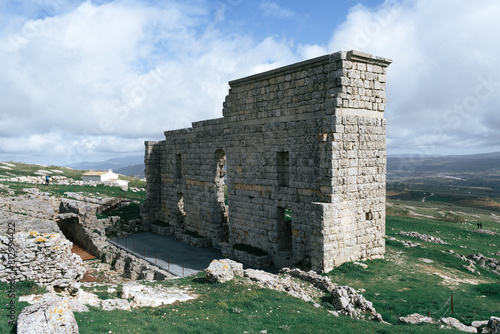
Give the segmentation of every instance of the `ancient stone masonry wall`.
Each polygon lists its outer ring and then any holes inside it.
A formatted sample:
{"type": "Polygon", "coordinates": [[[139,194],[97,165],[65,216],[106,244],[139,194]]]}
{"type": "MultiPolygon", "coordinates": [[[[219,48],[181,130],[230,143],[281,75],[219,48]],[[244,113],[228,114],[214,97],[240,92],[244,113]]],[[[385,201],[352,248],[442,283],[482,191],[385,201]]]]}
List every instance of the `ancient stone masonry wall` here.
{"type": "Polygon", "coordinates": [[[148,141],[144,143],[146,147],[145,162],[145,173],[151,181],[146,183],[146,191],[147,197],[145,201],[146,205],[141,208],[141,214],[144,224],[144,229],[149,230],[151,222],[162,219],[161,212],[161,207],[162,203],[161,198],[161,185],[162,165],[164,153],[164,141],[148,141]]]}
{"type": "Polygon", "coordinates": [[[165,142],[146,142],[146,172],[148,196],[142,209],[147,221],[158,219],[167,222],[179,233],[209,238],[212,244],[227,249],[237,244],[246,244],[266,251],[276,266],[302,264],[318,271],[327,271],[345,261],[383,257],[385,225],[385,179],[386,157],[384,121],[386,68],[391,61],[354,51],[339,52],[230,82],[230,89],[223,106],[223,118],[197,122],[191,128],[165,132],[165,142]],[[223,197],[226,186],[227,204],[223,197]]]}
{"type": "Polygon", "coordinates": [[[7,250],[9,246],[9,238],[5,236],[0,236],[0,281],[5,282],[14,274],[17,281],[31,280],[41,284],[43,286],[54,285],[63,288],[75,281],[79,281],[83,277],[85,270],[81,258],[77,255],[71,253],[72,242],[61,237],[59,233],[39,233],[35,231],[29,232],[19,232],[14,235],[14,244],[16,251],[16,256],[13,260],[14,265],[13,267],[7,263],[8,259],[7,250]]]}

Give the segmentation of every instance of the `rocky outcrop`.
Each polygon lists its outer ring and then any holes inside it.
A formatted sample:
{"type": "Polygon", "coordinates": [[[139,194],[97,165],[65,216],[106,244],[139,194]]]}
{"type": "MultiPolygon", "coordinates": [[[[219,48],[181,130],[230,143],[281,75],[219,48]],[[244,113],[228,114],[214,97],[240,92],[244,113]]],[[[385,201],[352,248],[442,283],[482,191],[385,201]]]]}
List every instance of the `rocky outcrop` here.
{"type": "Polygon", "coordinates": [[[294,269],[284,268],[280,270],[280,273],[286,274],[310,283],[314,286],[319,289],[327,292],[331,292],[335,286],[328,277],[320,275],[314,271],[306,272],[296,268],[294,269]]]}
{"type": "Polygon", "coordinates": [[[365,315],[370,315],[370,320],[383,321],[381,314],[377,313],[372,303],[366,300],[362,295],[357,293],[356,290],[348,286],[336,286],[331,292],[331,298],[330,300],[339,313],[353,318],[364,318],[365,315]]]}
{"type": "Polygon", "coordinates": [[[285,292],[297,298],[299,298],[307,302],[312,301],[312,299],[306,291],[300,287],[300,285],[292,281],[289,276],[280,277],[280,276],[266,272],[261,270],[251,269],[245,269],[244,272],[244,276],[257,283],[264,287],[275,290],[285,292]]]}
{"type": "Polygon", "coordinates": [[[18,301],[23,301],[33,305],[38,303],[46,298],[55,297],[59,298],[67,302],[70,308],[74,312],[89,312],[88,306],[98,307],[106,311],[119,310],[131,311],[130,303],[125,299],[118,299],[120,298],[100,300],[98,296],[92,293],[81,290],[75,295],[58,295],[51,293],[40,295],[29,295],[20,297],[18,301]]]}
{"type": "Polygon", "coordinates": [[[440,322],[446,325],[446,328],[452,328],[457,329],[464,332],[473,333],[477,333],[477,329],[475,327],[467,326],[463,324],[458,320],[452,317],[447,317],[449,318],[444,318],[440,319],[440,322]]]}
{"type": "Polygon", "coordinates": [[[195,298],[187,294],[186,292],[175,287],[166,288],[162,287],[151,287],[131,281],[122,285],[122,292],[121,297],[125,299],[132,299],[130,305],[132,308],[143,307],[157,307],[163,305],[171,304],[178,301],[187,301],[195,298]]]}
{"type": "Polygon", "coordinates": [[[481,267],[489,270],[498,275],[500,275],[500,260],[498,260],[494,258],[487,257],[478,252],[478,253],[467,256],[467,258],[475,264],[481,267]]]}
{"type": "Polygon", "coordinates": [[[474,273],[477,268],[475,266],[479,266],[492,272],[500,276],[500,260],[493,258],[487,257],[480,253],[473,254],[466,257],[466,256],[455,253],[451,249],[447,252],[451,254],[469,264],[465,268],[474,273]]]}
{"type": "Polygon", "coordinates": [[[400,231],[400,232],[396,234],[400,235],[409,236],[417,238],[421,240],[438,244],[448,244],[438,237],[428,236],[430,235],[423,234],[416,232],[410,232],[400,231]]]}
{"type": "Polygon", "coordinates": [[[48,333],[55,334],[78,334],[78,326],[68,301],[52,294],[46,294],[38,303],[24,308],[18,318],[17,325],[17,333],[24,334],[44,334],[48,333]]]}

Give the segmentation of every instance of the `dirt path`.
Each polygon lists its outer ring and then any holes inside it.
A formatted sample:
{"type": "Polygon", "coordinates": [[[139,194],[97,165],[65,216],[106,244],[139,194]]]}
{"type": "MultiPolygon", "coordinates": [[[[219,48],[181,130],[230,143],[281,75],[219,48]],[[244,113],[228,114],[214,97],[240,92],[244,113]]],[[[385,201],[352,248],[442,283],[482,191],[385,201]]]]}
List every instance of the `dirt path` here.
{"type": "Polygon", "coordinates": [[[434,195],[434,193],[431,193],[431,194],[422,198],[422,203],[424,203],[426,198],[430,197],[434,195]]]}

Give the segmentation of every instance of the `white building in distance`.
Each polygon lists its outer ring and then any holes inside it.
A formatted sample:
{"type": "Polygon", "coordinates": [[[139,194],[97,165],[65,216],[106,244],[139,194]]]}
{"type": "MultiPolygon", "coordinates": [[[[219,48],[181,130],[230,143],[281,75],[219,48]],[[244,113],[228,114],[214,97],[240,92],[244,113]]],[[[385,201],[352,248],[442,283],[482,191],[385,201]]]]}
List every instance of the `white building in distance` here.
{"type": "Polygon", "coordinates": [[[107,170],[109,171],[91,171],[87,172],[82,175],[82,180],[85,182],[95,181],[96,182],[102,182],[112,180],[118,180],[118,174],[114,173],[113,173],[112,169],[107,170]]]}

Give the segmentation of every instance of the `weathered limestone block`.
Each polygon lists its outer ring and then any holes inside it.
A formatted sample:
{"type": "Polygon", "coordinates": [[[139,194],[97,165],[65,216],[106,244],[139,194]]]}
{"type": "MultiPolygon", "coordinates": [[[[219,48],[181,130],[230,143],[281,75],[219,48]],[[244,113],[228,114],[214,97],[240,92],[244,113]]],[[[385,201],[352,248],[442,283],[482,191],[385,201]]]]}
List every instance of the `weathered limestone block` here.
{"type": "Polygon", "coordinates": [[[399,320],[401,323],[408,324],[418,324],[423,322],[426,323],[437,323],[432,318],[421,315],[417,313],[413,313],[415,314],[411,314],[405,317],[400,317],[399,320]]]}
{"type": "Polygon", "coordinates": [[[267,288],[279,291],[285,292],[295,297],[303,300],[307,302],[313,301],[309,294],[296,283],[291,281],[290,276],[284,276],[284,277],[269,273],[261,270],[251,269],[245,269],[244,272],[244,276],[249,278],[251,280],[258,283],[267,288]]]}
{"type": "Polygon", "coordinates": [[[18,318],[17,327],[17,333],[34,334],[59,333],[62,334],[78,334],[78,326],[68,301],[51,294],[45,294],[43,298],[36,304],[24,308],[18,318]]]}
{"type": "Polygon", "coordinates": [[[447,328],[455,328],[461,331],[466,332],[473,333],[477,333],[477,329],[473,327],[464,325],[458,320],[452,317],[447,317],[449,318],[442,318],[441,317],[440,322],[447,325],[447,328]]]}
{"type": "MultiPolygon", "coordinates": [[[[85,273],[85,269],[82,261],[80,257],[71,253],[72,242],[63,238],[60,233],[39,233],[35,231],[29,232],[19,232],[14,235],[14,244],[17,250],[15,264],[18,275],[17,281],[32,280],[40,284],[45,287],[50,286],[57,286],[61,288],[66,288],[72,283],[81,279],[85,273]]],[[[7,246],[9,242],[7,237],[0,236],[0,244],[7,246]]],[[[4,265],[8,258],[6,257],[0,257],[0,264],[4,265]]],[[[0,275],[0,281],[6,281],[7,277],[6,272],[4,276],[0,275]]]]}
{"type": "Polygon", "coordinates": [[[208,268],[205,269],[206,276],[207,280],[213,283],[224,283],[233,279],[234,275],[232,268],[230,264],[224,260],[213,260],[210,264],[208,268]]]}
{"type": "Polygon", "coordinates": [[[281,268],[280,273],[288,274],[289,275],[311,283],[317,288],[327,292],[331,292],[335,286],[335,284],[331,282],[330,278],[326,276],[322,276],[313,271],[305,272],[301,270],[296,268],[292,269],[286,268],[281,268]]]}
{"type": "Polygon", "coordinates": [[[194,297],[190,296],[186,292],[174,287],[168,288],[163,288],[157,287],[153,288],[138,283],[134,281],[131,281],[124,284],[122,288],[122,293],[121,297],[125,299],[132,299],[130,305],[132,308],[143,307],[156,307],[173,303],[179,301],[184,301],[194,299],[194,297]]]}
{"type": "Polygon", "coordinates": [[[221,261],[226,262],[231,268],[234,274],[239,276],[242,277],[244,273],[243,270],[243,264],[229,259],[223,259],[219,261],[221,261]]]}

